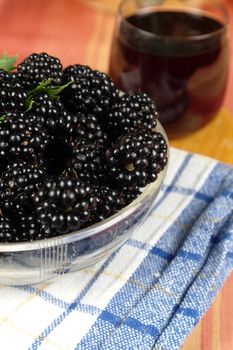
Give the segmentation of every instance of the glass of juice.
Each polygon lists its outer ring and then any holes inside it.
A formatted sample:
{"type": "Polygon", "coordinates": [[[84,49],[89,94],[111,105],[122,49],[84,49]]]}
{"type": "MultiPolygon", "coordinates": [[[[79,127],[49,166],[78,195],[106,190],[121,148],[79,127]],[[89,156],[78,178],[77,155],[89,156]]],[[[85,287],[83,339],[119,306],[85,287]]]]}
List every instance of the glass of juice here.
{"type": "Polygon", "coordinates": [[[147,92],[154,102],[158,110],[160,120],[170,137],[180,137],[201,128],[214,118],[222,105],[227,84],[229,55],[228,44],[229,21],[226,9],[220,2],[212,0],[123,0],[120,5],[111,49],[109,73],[113,80],[123,92],[134,91],[142,91],[147,92]]]}

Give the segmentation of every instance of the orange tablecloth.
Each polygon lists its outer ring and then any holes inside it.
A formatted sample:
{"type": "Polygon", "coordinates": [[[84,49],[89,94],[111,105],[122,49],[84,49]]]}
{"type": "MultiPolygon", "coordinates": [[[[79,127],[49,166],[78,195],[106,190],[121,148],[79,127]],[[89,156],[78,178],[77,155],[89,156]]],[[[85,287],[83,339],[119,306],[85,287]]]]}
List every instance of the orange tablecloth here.
{"type": "MultiPolygon", "coordinates": [[[[0,52],[6,51],[13,54],[17,53],[20,59],[32,52],[38,52],[45,51],[60,58],[64,65],[75,63],[82,63],[103,71],[107,71],[110,46],[115,16],[115,10],[118,0],[29,0],[0,0],[0,21],[1,25],[0,36],[0,52]]],[[[187,340],[182,350],[233,350],[233,273],[217,297],[213,305],[187,340]]],[[[206,154],[233,165],[233,101],[231,97],[233,86],[233,64],[230,73],[228,91],[223,108],[215,120],[205,128],[185,138],[172,141],[171,145],[190,151],[206,154]]],[[[229,9],[230,17],[233,18],[233,0],[223,0],[229,9]]]]}

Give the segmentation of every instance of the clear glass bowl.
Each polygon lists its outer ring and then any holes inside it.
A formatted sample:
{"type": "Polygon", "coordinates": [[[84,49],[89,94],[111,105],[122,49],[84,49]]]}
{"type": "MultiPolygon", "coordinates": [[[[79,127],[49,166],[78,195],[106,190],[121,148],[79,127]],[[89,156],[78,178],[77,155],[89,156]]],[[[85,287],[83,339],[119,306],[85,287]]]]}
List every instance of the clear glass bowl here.
{"type": "MultiPolygon", "coordinates": [[[[5,285],[14,285],[31,284],[53,279],[65,273],[69,273],[86,268],[104,258],[125,243],[135,228],[145,220],[156,197],[166,174],[167,166],[159,175],[157,180],[149,185],[144,189],[142,194],[129,205],[114,215],[103,221],[90,227],[68,234],[53,238],[30,242],[0,244],[0,284],[5,285]]],[[[161,132],[167,141],[166,133],[159,122],[157,126],[157,131],[161,132]]]]}

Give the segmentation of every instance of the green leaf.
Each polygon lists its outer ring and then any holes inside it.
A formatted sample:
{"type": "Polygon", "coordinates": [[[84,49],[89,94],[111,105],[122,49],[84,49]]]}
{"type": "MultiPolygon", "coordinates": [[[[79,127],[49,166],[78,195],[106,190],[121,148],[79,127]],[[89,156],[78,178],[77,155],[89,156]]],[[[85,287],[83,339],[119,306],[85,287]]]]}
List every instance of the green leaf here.
{"type": "Polygon", "coordinates": [[[0,117],[0,123],[2,123],[5,119],[6,115],[4,115],[0,117]]]}
{"type": "Polygon", "coordinates": [[[18,56],[17,55],[11,56],[6,53],[3,53],[0,57],[0,69],[2,69],[6,71],[10,71],[16,68],[14,65],[16,62],[18,58],[18,56]]]}
{"type": "Polygon", "coordinates": [[[74,82],[72,81],[71,81],[64,85],[58,86],[54,86],[50,85],[54,79],[50,78],[49,79],[42,81],[37,87],[32,90],[29,90],[27,93],[29,97],[35,95],[35,94],[46,93],[51,97],[54,98],[58,96],[61,92],[71,84],[74,82]]]}
{"type": "Polygon", "coordinates": [[[44,92],[46,92],[49,96],[54,97],[58,96],[63,90],[73,83],[73,81],[71,81],[66,84],[61,86],[51,86],[51,87],[49,86],[44,88],[44,92]]]}
{"type": "Polygon", "coordinates": [[[60,86],[50,86],[53,80],[54,79],[50,78],[48,79],[43,81],[35,88],[31,90],[27,91],[27,95],[28,95],[27,99],[26,99],[24,104],[25,110],[26,112],[32,109],[33,104],[35,103],[34,96],[38,94],[45,93],[46,93],[51,97],[55,99],[55,98],[59,98],[59,94],[67,87],[74,82],[72,81],[71,81],[64,85],[60,86]]]}
{"type": "Polygon", "coordinates": [[[45,80],[40,83],[39,84],[37,87],[31,90],[30,90],[27,92],[29,96],[36,93],[44,92],[44,89],[49,85],[50,85],[53,80],[53,78],[48,78],[50,79],[45,80]]]}
{"type": "Polygon", "coordinates": [[[32,109],[32,107],[35,102],[32,96],[29,96],[25,101],[24,105],[25,109],[25,113],[26,112],[32,109]]]}

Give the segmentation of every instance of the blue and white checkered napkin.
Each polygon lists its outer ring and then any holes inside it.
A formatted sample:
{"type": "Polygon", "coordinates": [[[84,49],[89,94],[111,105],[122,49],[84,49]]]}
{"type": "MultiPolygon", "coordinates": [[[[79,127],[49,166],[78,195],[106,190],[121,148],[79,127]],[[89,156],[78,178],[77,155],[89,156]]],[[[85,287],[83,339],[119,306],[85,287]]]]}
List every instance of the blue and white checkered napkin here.
{"type": "Polygon", "coordinates": [[[229,167],[209,158],[172,149],[169,170],[162,189],[150,215],[144,224],[135,231],[133,235],[123,247],[102,262],[86,270],[64,276],[59,280],[50,284],[46,283],[34,286],[8,287],[0,287],[0,340],[6,350],[44,349],[117,350],[122,349],[145,350],[149,349],[170,350],[178,349],[186,337],[208,308],[233,267],[233,170],[229,167]]]}

